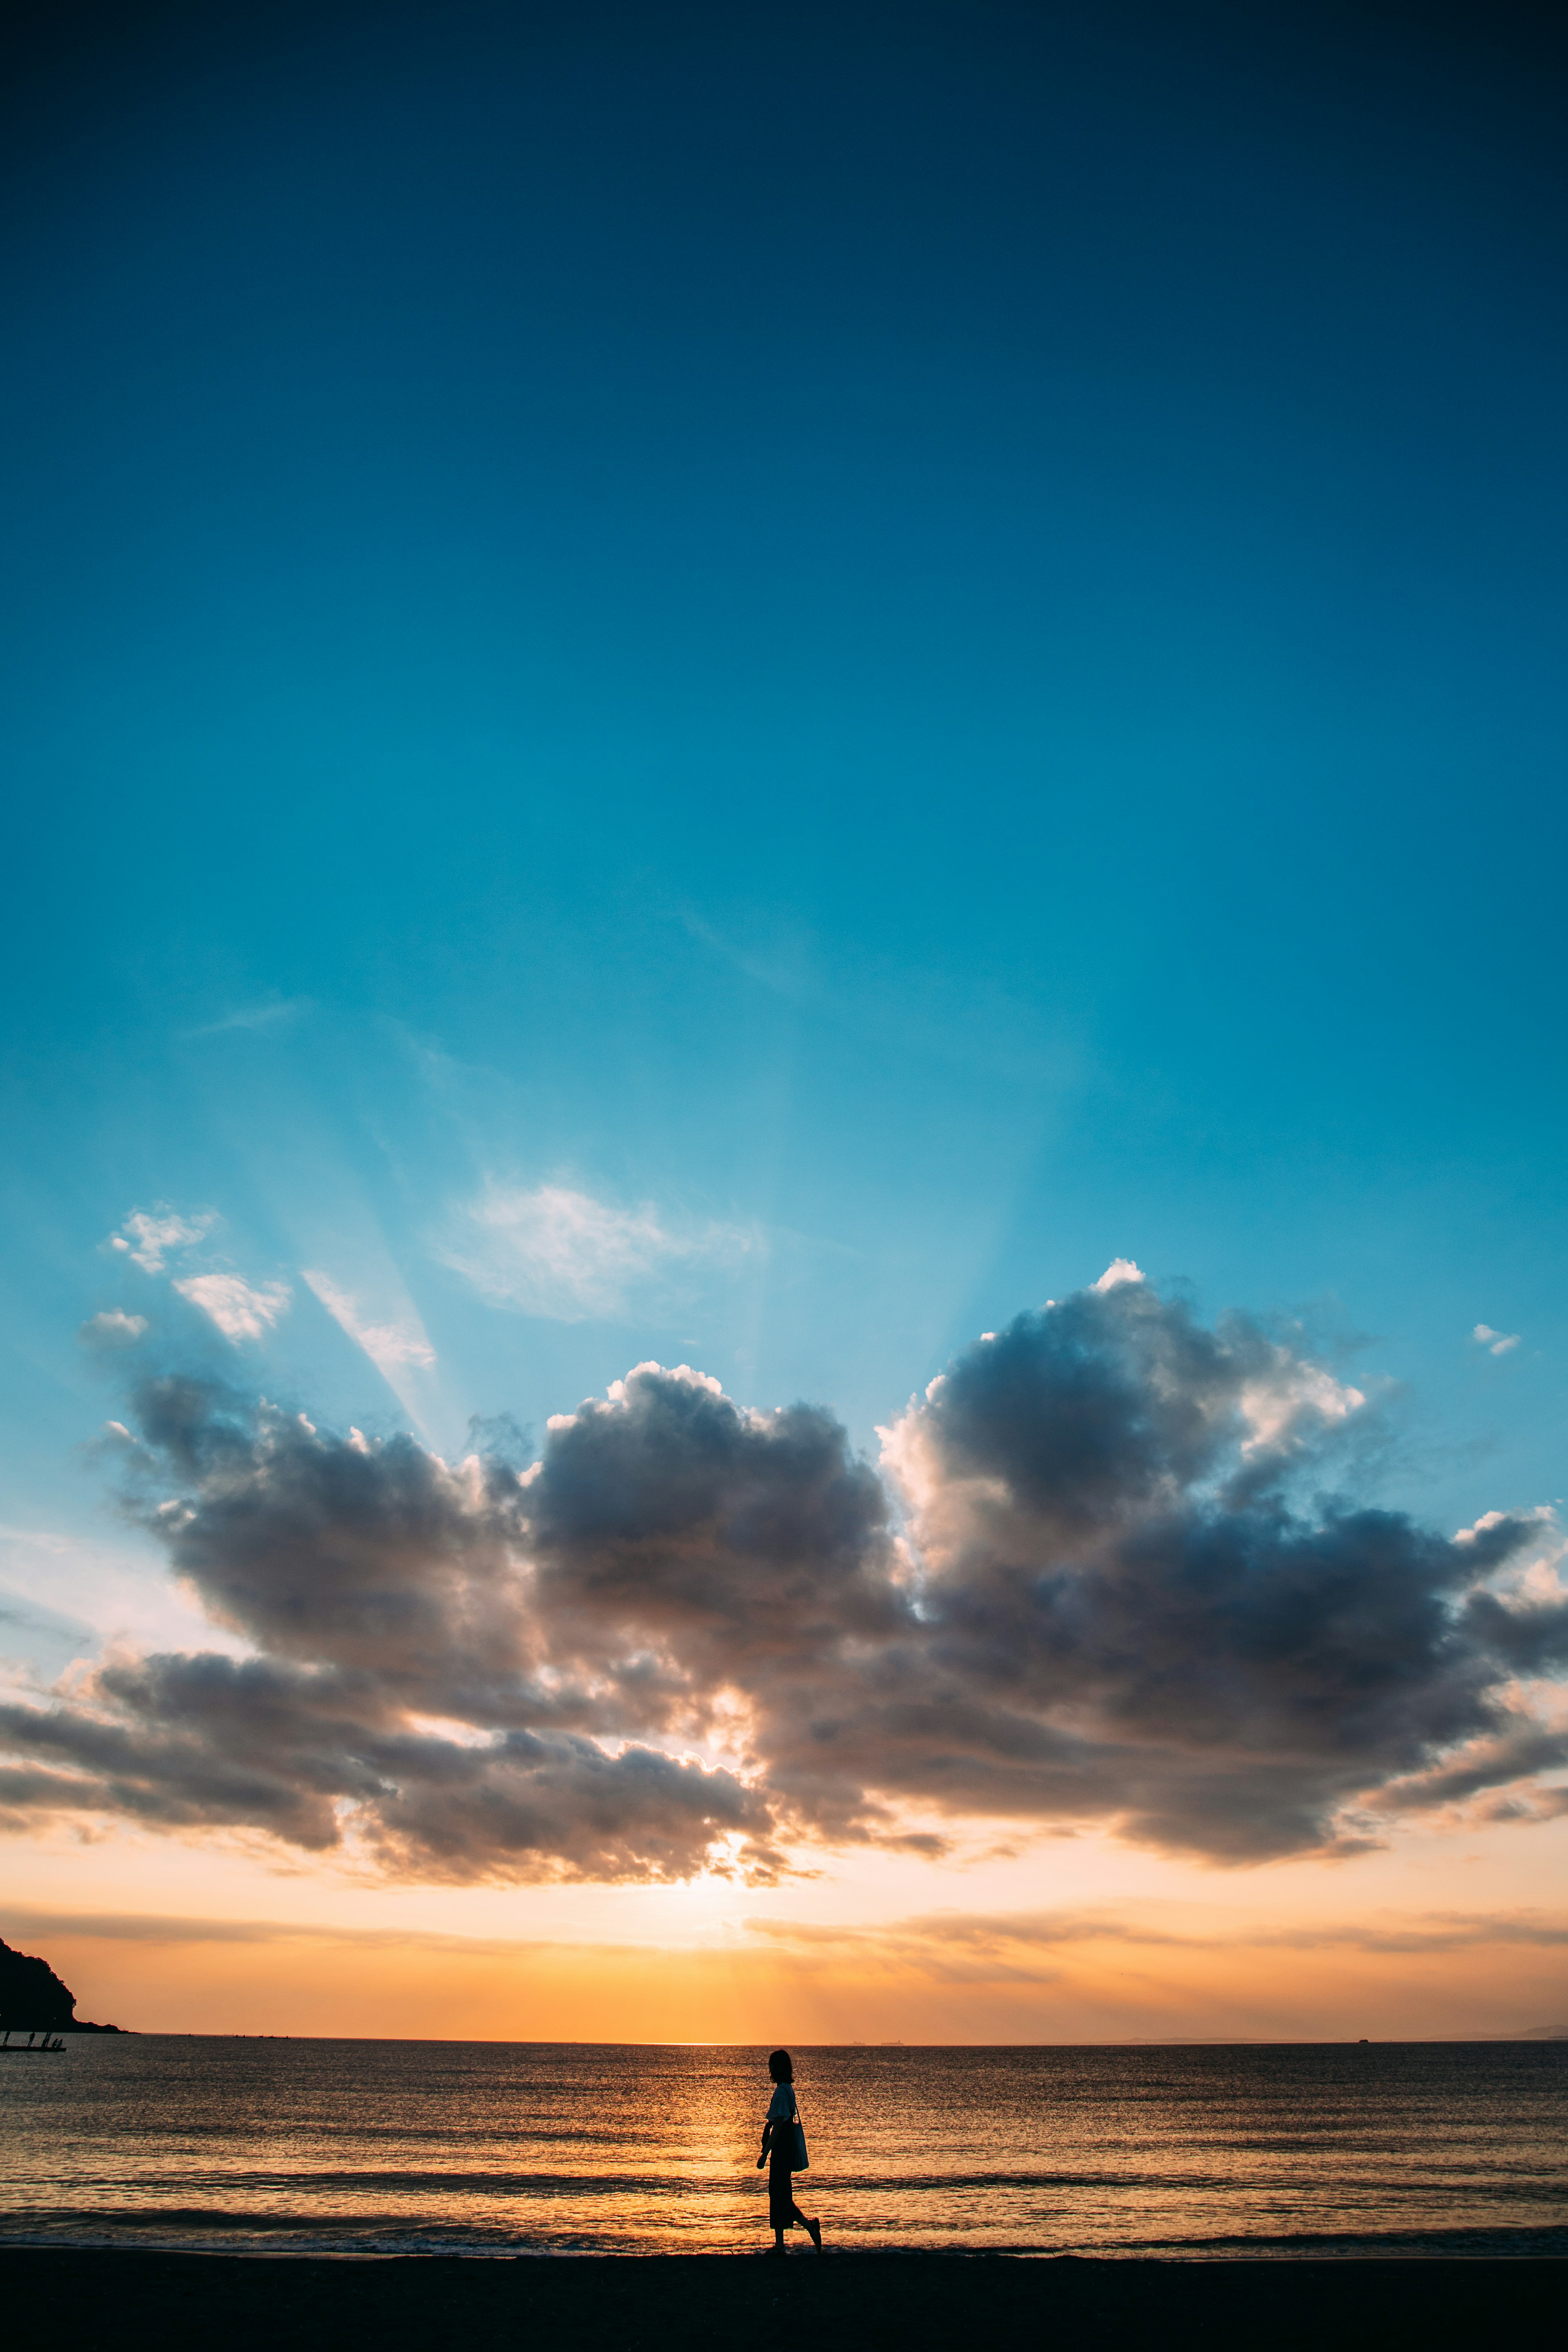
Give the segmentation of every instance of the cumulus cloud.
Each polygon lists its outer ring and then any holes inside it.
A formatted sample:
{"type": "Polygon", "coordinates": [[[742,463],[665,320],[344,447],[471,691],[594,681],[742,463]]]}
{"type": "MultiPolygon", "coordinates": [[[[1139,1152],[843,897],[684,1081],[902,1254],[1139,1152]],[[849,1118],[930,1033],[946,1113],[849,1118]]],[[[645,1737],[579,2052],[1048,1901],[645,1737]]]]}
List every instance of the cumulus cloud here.
{"type": "Polygon", "coordinates": [[[994,1739],[976,1740],[966,1759],[977,1796],[991,1782],[991,1810],[1037,1807],[1053,1774],[1081,1780],[1084,1808],[1114,1811],[1130,1834],[1235,1858],[1357,1841],[1358,1800],[1410,1766],[1494,1727],[1510,1664],[1499,1628],[1465,1603],[1531,1536],[1528,1522],[1500,1517],[1459,1545],[1397,1513],[1302,1501],[1304,1471],[1317,1485],[1334,1439],[1363,1404],[1239,1317],[1211,1331],[1145,1286],[1121,1285],[1018,1319],[1005,1335],[961,1359],[888,1434],[889,1465],[910,1496],[933,1651],[987,1725],[1066,1737],[1060,1752],[1006,1756],[994,1739]]]}
{"type": "Polygon", "coordinates": [[[287,1285],[276,1282],[254,1286],[237,1275],[214,1273],[176,1280],[173,1288],[207,1315],[218,1330],[232,1341],[260,1339],[289,1306],[291,1294],[287,1285]]]}
{"type": "Polygon", "coordinates": [[[148,1328],[146,1318],[115,1310],[99,1313],[83,1323],[79,1331],[79,1339],[82,1345],[95,1350],[117,1350],[134,1346],[148,1328]]]}
{"type": "Polygon", "coordinates": [[[1484,1347],[1493,1357],[1500,1357],[1510,1351],[1520,1344],[1520,1335],[1508,1335],[1496,1330],[1482,1322],[1474,1327],[1471,1336],[1474,1342],[1484,1347]]]}
{"type": "Polygon", "coordinates": [[[566,1322],[623,1318],[635,1297],[682,1270],[733,1265],[756,1247],[755,1238],[738,1228],[710,1223],[688,1231],[674,1230],[648,1205],[625,1210],[563,1185],[544,1185],[531,1190],[492,1184],[461,1211],[441,1249],[443,1259],[495,1304],[544,1318],[566,1322]]]}
{"type": "Polygon", "coordinates": [[[605,1879],[679,1877],[750,1843],[752,1871],[768,1866],[753,1834],[766,1823],[766,1803],[734,1774],[630,1738],[602,1737],[609,1717],[595,1694],[539,1672],[544,1660],[520,1560],[522,1487],[514,1470],[473,1459],[455,1470],[405,1436],[380,1443],[323,1435],[304,1421],[195,1381],[166,1378],[142,1386],[134,1417],[143,1486],[135,1507],[216,1622],[249,1638],[256,1654],[122,1655],[100,1667],[56,1706],[0,1707],[0,1742],[44,1774],[30,1797],[11,1787],[11,1807],[116,1814],[172,1828],[249,1827],[317,1852],[349,1843],[398,1871],[460,1878],[566,1873],[605,1879]]]}
{"type": "Polygon", "coordinates": [[[878,1470],[823,1406],[747,1411],[697,1370],[645,1364],[549,1426],[539,1458],[521,1466],[514,1442],[450,1465],[408,1437],[339,1436],[199,1381],[148,1380],[135,1393],[132,1506],[212,1619],[251,1654],[114,1657],[50,1704],[6,1710],[14,1812],[82,1810],[174,1825],[257,1828],[318,1852],[344,1843],[395,1871],[438,1876],[677,1877],[705,1866],[765,1877],[811,1843],[886,1842],[932,1853],[965,1818],[1039,1829],[1096,1823],[1145,1844],[1229,1862],[1356,1849],[1391,1818],[1472,1805],[1542,1818],[1568,1746],[1550,1696],[1568,1659],[1568,1605],[1543,1518],[1492,1514],[1456,1538],[1332,1493],[1373,1406],[1276,1332],[1236,1316],[1211,1328],[1143,1280],[1121,1279],[1027,1314],[965,1350],[887,1431],[878,1470]]]}
{"type": "Polygon", "coordinates": [[[416,1318],[395,1323],[372,1321],[363,1318],[354,1298],[320,1270],[301,1269],[302,1278],[334,1320],[384,1374],[407,1367],[426,1368],[436,1363],[436,1353],[416,1318]]]}
{"type": "Polygon", "coordinates": [[[119,1233],[110,1237],[109,1246],[150,1274],[163,1273],[168,1253],[181,1251],[201,1241],[216,1222],[216,1213],[206,1211],[193,1217],[183,1217],[163,1204],[150,1212],[137,1211],[126,1218],[119,1233]]]}

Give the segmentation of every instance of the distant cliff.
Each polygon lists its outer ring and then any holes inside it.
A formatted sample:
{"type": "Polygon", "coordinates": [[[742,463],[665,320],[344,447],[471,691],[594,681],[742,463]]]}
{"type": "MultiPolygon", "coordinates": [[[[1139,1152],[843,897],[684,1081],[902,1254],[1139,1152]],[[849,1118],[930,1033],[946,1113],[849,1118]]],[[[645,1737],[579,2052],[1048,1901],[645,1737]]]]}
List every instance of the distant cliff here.
{"type": "Polygon", "coordinates": [[[75,2018],[75,1997],[42,1958],[22,1955],[0,1940],[0,2030],[28,2032],[47,2030],[84,2032],[120,2032],[122,2029],[113,2025],[98,2025],[75,2018]]]}

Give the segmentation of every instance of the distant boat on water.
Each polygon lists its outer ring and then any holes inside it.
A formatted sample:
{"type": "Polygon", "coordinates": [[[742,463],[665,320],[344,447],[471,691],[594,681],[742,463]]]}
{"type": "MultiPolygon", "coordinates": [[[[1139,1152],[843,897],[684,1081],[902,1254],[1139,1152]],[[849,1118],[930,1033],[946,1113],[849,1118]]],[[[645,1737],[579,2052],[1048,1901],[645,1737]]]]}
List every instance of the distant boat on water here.
{"type": "Polygon", "coordinates": [[[59,2034],[29,2032],[26,2042],[11,2041],[12,2029],[5,2028],[0,2042],[0,2054],[63,2054],[67,2046],[59,2034]]]}

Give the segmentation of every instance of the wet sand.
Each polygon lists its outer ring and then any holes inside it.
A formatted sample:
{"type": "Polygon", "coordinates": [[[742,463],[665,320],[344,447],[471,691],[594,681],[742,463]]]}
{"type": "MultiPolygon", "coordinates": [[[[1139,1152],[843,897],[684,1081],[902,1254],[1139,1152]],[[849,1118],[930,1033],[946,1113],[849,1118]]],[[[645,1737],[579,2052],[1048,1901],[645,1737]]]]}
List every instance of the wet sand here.
{"type": "Polygon", "coordinates": [[[762,2328],[799,2352],[901,2352],[928,2346],[960,2352],[1029,2345],[1090,2348],[1248,2347],[1248,2352],[1403,2352],[1403,2347],[1472,2347],[1494,2333],[1557,2326],[1568,2275],[1563,2259],[1348,2259],[1179,2263],[829,2252],[819,2259],[804,2247],[780,2261],[766,2255],[349,2261],[27,2249],[0,2251],[0,2298],[12,2340],[33,2352],[358,2352],[366,2344],[393,2352],[465,2352],[515,2343],[576,2352],[737,2352],[762,2328]]]}

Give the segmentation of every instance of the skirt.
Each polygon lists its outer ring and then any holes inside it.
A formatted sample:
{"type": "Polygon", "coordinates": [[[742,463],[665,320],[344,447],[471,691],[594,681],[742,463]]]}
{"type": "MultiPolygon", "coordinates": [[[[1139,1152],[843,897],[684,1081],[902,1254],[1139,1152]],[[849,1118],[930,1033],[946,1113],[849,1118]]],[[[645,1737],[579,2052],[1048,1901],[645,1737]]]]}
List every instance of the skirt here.
{"type": "Polygon", "coordinates": [[[795,2175],[786,2163],[773,2159],[770,2162],[768,2177],[769,2206],[769,2226],[774,2230],[788,2229],[795,2220],[794,2184],[795,2175]]]}

